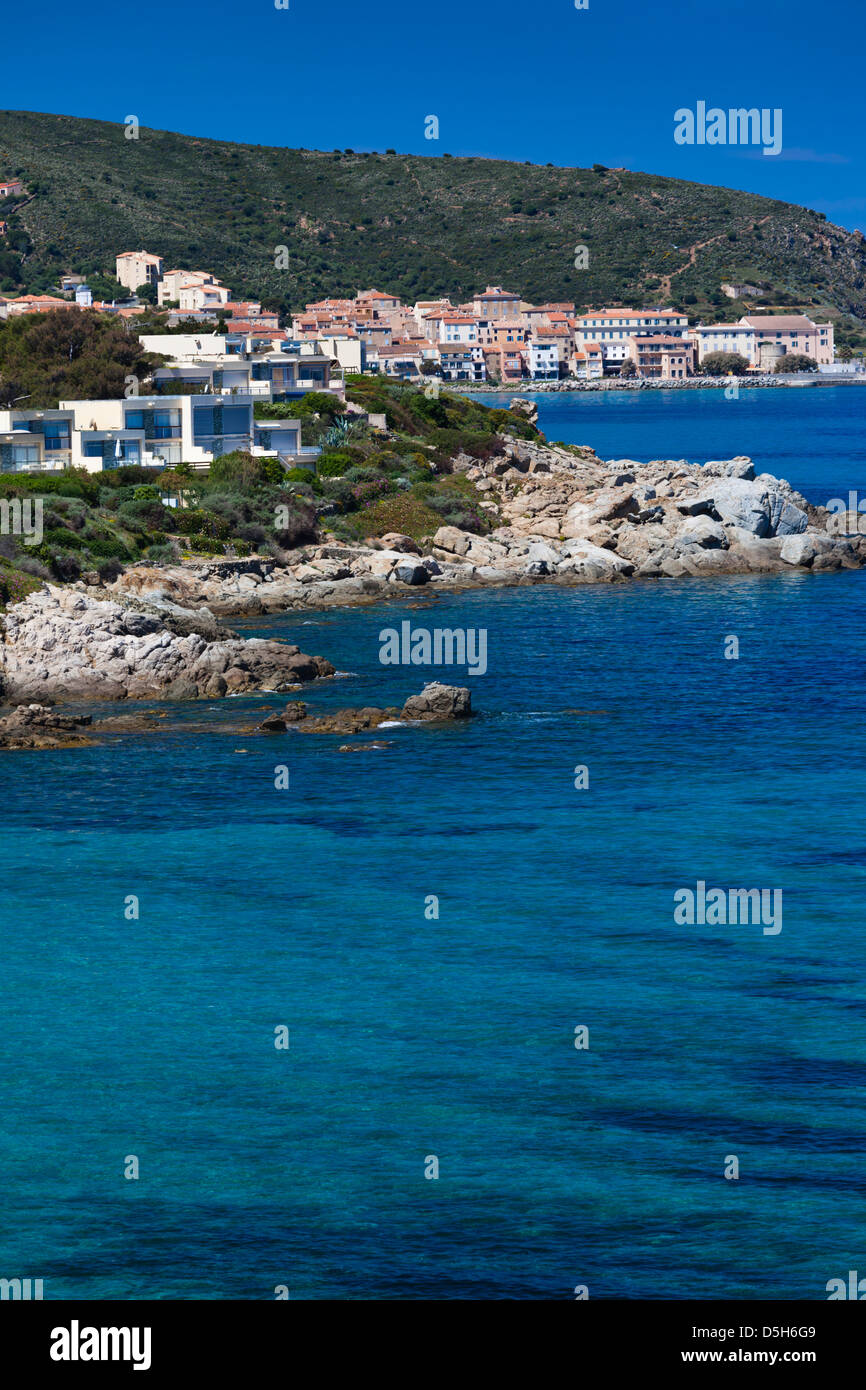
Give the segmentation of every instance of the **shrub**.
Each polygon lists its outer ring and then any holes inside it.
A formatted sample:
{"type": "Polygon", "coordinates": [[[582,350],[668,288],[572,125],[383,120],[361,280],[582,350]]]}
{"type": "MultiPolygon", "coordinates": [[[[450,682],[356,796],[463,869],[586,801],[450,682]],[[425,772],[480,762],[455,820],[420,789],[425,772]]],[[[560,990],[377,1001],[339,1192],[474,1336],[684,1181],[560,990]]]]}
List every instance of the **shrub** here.
{"type": "Polygon", "coordinates": [[[249,542],[239,537],[232,537],[228,543],[231,550],[233,550],[236,556],[241,558],[248,556],[252,553],[252,547],[249,542]]]}
{"type": "Polygon", "coordinates": [[[0,562],[0,607],[5,607],[18,602],[29,594],[42,587],[42,580],[22,570],[0,562]]]}
{"type": "Polygon", "coordinates": [[[92,556],[104,559],[113,559],[127,562],[132,558],[128,548],[121,539],[102,536],[86,540],[86,547],[92,556]]]}
{"type": "Polygon", "coordinates": [[[267,533],[263,525],[255,523],[249,523],[238,528],[236,538],[232,538],[232,545],[236,540],[243,544],[254,546],[259,545],[267,540],[267,533]]]}
{"type": "Polygon", "coordinates": [[[188,545],[190,550],[194,552],[210,554],[224,554],[224,543],[206,535],[200,534],[194,534],[188,537],[188,545]]]}
{"type": "Polygon", "coordinates": [[[788,373],[813,372],[817,370],[817,362],[806,354],[794,353],[789,353],[777,360],[774,369],[775,373],[788,373]]]}
{"type": "Polygon", "coordinates": [[[303,484],[314,490],[317,481],[316,474],[308,469],[300,467],[296,467],[284,472],[281,481],[295,482],[303,484]]]}
{"type": "Polygon", "coordinates": [[[274,536],[279,545],[288,549],[316,540],[316,516],[314,507],[310,503],[295,497],[291,498],[287,493],[280,505],[286,509],[278,518],[286,524],[274,527],[274,536]]]}
{"type": "Polygon", "coordinates": [[[239,450],[219,456],[211,462],[206,487],[208,491],[235,491],[246,492],[270,483],[278,483],[284,474],[279,459],[255,457],[244,451],[239,450]]]}
{"type": "Polygon", "coordinates": [[[150,562],[154,564],[168,564],[173,562],[176,558],[173,546],[170,544],[163,544],[149,546],[145,552],[145,558],[150,562]]]}
{"type": "Polygon", "coordinates": [[[395,483],[390,479],[382,476],[378,476],[352,485],[351,491],[357,506],[362,507],[388,495],[396,490],[395,483]]]}
{"type": "Polygon", "coordinates": [[[223,539],[228,536],[230,529],[229,520],[213,511],[204,509],[192,509],[184,510],[174,509],[166,516],[166,528],[176,533],[189,536],[196,535],[208,536],[214,539],[223,539]]]}
{"type": "Polygon", "coordinates": [[[335,504],[340,511],[346,512],[355,510],[357,505],[352,485],[347,479],[327,479],[322,485],[322,496],[335,504]]]}
{"type": "Polygon", "coordinates": [[[34,492],[44,496],[52,495],[81,499],[91,505],[97,505],[99,496],[99,485],[96,480],[103,475],[89,474],[84,470],[70,469],[58,477],[45,476],[41,474],[23,474],[5,475],[0,478],[0,495],[26,496],[34,492]]]}
{"type": "Polygon", "coordinates": [[[97,570],[100,580],[105,584],[109,584],[114,582],[123,572],[123,566],[118,559],[110,559],[99,565],[97,570]]]}
{"type": "Polygon", "coordinates": [[[167,525],[168,511],[158,500],[146,499],[133,500],[122,503],[118,511],[118,518],[123,522],[131,523],[132,529],[139,528],[150,530],[163,528],[167,525]]]}
{"type": "Polygon", "coordinates": [[[160,501],[160,494],[158,488],[152,484],[143,484],[134,488],[134,501],[140,501],[145,500],[160,501]]]}
{"type": "Polygon", "coordinates": [[[70,552],[58,551],[51,556],[50,565],[53,574],[61,582],[73,582],[79,579],[81,574],[81,567],[78,557],[70,552]]]}
{"type": "Polygon", "coordinates": [[[62,548],[81,549],[85,543],[76,533],[64,527],[50,527],[44,531],[44,540],[50,545],[62,548]]]}
{"type": "Polygon", "coordinates": [[[748,371],[749,363],[745,357],[737,353],[720,351],[707,354],[703,359],[700,365],[700,369],[703,374],[712,376],[731,375],[743,375],[748,371]]]}
{"type": "Polygon", "coordinates": [[[417,540],[434,532],[443,524],[441,516],[427,505],[424,500],[414,494],[404,492],[384,498],[361,511],[337,520],[332,527],[347,537],[380,536],[392,531],[406,534],[417,540]]]}
{"type": "Polygon", "coordinates": [[[348,453],[339,452],[328,455],[322,455],[317,462],[317,472],[320,477],[342,477],[353,465],[353,459],[348,453]]]}
{"type": "Polygon", "coordinates": [[[459,529],[481,535],[486,534],[491,528],[491,520],[489,514],[480,505],[467,495],[455,489],[449,489],[433,493],[425,498],[426,503],[439,515],[446,524],[458,527],[459,529]]]}

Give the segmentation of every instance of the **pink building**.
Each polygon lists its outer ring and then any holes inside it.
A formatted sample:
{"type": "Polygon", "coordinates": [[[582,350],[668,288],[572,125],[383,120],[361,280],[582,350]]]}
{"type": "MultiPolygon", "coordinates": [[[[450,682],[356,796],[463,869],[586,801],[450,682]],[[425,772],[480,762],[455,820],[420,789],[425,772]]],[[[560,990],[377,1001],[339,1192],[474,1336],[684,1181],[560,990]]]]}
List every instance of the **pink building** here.
{"type": "Polygon", "coordinates": [[[753,365],[762,366],[762,356],[767,356],[767,348],[762,354],[762,343],[783,349],[783,356],[791,353],[808,355],[820,365],[832,364],[834,357],[834,329],[831,323],[817,324],[805,315],[756,315],[744,315],[739,322],[753,330],[756,356],[753,365]]]}
{"type": "Polygon", "coordinates": [[[670,379],[684,378],[692,374],[694,369],[695,346],[691,340],[673,335],[633,336],[629,341],[628,352],[637,369],[637,374],[642,377],[670,379]]]}

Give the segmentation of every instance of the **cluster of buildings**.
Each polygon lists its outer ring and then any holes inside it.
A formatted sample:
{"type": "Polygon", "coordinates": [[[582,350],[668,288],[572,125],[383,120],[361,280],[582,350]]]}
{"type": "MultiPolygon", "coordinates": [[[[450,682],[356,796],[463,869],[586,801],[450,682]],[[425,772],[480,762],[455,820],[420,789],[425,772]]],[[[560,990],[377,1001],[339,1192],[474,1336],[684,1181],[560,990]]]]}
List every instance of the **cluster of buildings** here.
{"type": "Polygon", "coordinates": [[[292,316],[292,336],[299,340],[319,340],[346,370],[409,378],[433,373],[448,382],[586,380],[632,372],[642,377],[676,380],[693,375],[709,352],[740,352],[755,372],[772,370],[778,358],[788,353],[805,353],[821,365],[833,364],[833,325],[815,323],[804,315],[745,315],[738,323],[690,326],[687,315],[665,307],[637,309],[614,307],[577,314],[573,302],[534,305],[499,286],[490,286],[469,303],[456,305],[447,300],[423,300],[410,307],[396,297],[372,289],[346,300],[328,299],[307,305],[305,311],[292,316]]]}
{"type": "MultiPolygon", "coordinates": [[[[534,305],[500,286],[489,286],[464,305],[437,298],[406,305],[395,295],[369,289],[350,299],[324,299],[291,316],[291,327],[280,327],[278,315],[254,301],[232,301],[230,290],[208,272],[165,268],[162,258],[144,250],[117,256],[117,279],[134,299],[143,285],[152,286],[171,326],[188,331],[139,335],[144,349],[166,358],[145,384],[149,393],[116,400],[63,401],[55,410],[15,408],[0,411],[0,472],[57,470],[78,466],[94,472],[130,463],[163,468],[183,462],[205,469],[218,455],[237,449],[280,459],[286,468],[313,464],[319,450],[303,446],[300,419],[256,420],[255,406],[262,402],[288,402],[314,390],[345,396],[344,373],[377,373],[399,379],[438,378],[449,383],[590,380],[625,373],[674,381],[693,375],[710,352],[736,352],[757,372],[769,370],[788,353],[806,354],[825,368],[834,362],[833,328],[802,315],[752,314],[734,323],[689,326],[687,315],[666,307],[596,309],[578,315],[572,302],[534,305]],[[218,316],[221,332],[211,331],[218,316]]],[[[143,306],[98,303],[80,276],[67,276],[60,287],[72,297],[26,296],[0,301],[0,317],[62,309],[98,309],[130,316],[144,312],[143,306]]]]}
{"type": "Polygon", "coordinates": [[[116,279],[134,295],[146,284],[156,290],[158,308],[168,310],[168,327],[174,327],[182,323],[211,323],[217,317],[224,319],[229,332],[274,330],[277,339],[285,340],[288,335],[279,330],[279,315],[274,311],[264,310],[258,301],[233,301],[230,290],[209,272],[178,269],[165,269],[162,257],[143,250],[123,253],[116,257],[116,279]]]}
{"type": "MultiPolygon", "coordinates": [[[[741,354],[755,373],[774,369],[779,358],[790,353],[809,355],[821,368],[834,364],[833,326],[801,315],[746,314],[735,323],[690,326],[687,315],[661,305],[644,308],[609,307],[578,314],[574,302],[533,304],[500,286],[489,286],[467,303],[455,304],[448,299],[424,300],[406,306],[398,296],[371,288],[350,299],[323,299],[292,315],[290,328],[280,326],[278,314],[253,300],[234,301],[230,289],[207,271],[165,268],[163,257],[143,249],[116,255],[116,279],[131,295],[130,303],[97,302],[79,276],[66,276],[60,287],[70,298],[26,295],[0,300],[0,318],[52,310],[86,308],[133,318],[147,311],[137,298],[143,286],[151,287],[170,328],[201,325],[205,330],[218,319],[231,337],[246,340],[246,350],[280,351],[292,344],[314,343],[346,372],[375,373],[407,379],[433,375],[446,382],[513,382],[592,379],[623,374],[677,381],[695,374],[708,353],[721,351],[741,354]]],[[[721,289],[732,297],[759,293],[757,286],[725,283],[721,289]]],[[[12,182],[0,188],[21,191],[21,184],[12,182]]]]}

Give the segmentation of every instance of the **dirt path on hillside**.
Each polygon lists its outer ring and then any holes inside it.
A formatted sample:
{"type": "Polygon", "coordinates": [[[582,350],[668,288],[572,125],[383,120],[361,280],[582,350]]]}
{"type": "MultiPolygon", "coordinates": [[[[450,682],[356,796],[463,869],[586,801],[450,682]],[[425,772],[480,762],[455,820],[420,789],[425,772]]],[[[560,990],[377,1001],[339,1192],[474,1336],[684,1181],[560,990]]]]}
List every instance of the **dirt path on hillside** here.
{"type": "MultiPolygon", "coordinates": [[[[696,264],[698,251],[725,238],[728,234],[724,232],[698,243],[695,243],[687,249],[688,261],[669,274],[662,277],[661,286],[662,297],[666,299],[670,297],[672,292],[671,283],[672,279],[696,264]]],[[[769,214],[758,220],[760,221],[755,225],[762,225],[770,220],[769,214]]]]}

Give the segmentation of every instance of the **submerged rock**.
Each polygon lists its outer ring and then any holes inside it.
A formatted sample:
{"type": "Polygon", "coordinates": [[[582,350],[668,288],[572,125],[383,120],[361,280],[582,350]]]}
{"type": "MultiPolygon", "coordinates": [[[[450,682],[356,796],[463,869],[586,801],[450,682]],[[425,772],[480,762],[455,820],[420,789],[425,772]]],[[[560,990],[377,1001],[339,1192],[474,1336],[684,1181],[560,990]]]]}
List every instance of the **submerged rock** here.
{"type": "Polygon", "coordinates": [[[80,734],[79,729],[92,725],[92,717],[88,715],[59,715],[44,705],[34,704],[19,706],[0,720],[0,749],[31,749],[58,748],[88,745],[93,741],[80,734]]]}

